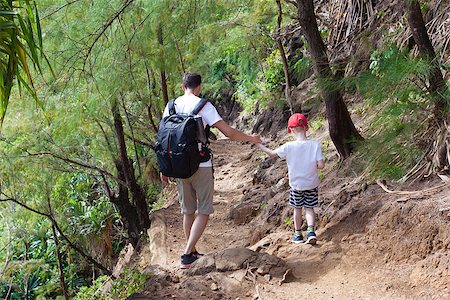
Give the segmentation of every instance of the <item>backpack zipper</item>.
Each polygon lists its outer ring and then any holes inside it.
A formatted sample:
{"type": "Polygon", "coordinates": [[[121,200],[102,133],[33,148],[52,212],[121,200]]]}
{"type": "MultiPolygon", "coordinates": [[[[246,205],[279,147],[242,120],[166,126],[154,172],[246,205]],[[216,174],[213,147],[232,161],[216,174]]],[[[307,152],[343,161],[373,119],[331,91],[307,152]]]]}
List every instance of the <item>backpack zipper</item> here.
{"type": "Polygon", "coordinates": [[[168,138],[168,148],[167,146],[168,150],[168,155],[167,153],[169,163],[171,168],[172,168],[171,158],[170,153],[170,143],[171,133],[170,131],[168,138]]]}

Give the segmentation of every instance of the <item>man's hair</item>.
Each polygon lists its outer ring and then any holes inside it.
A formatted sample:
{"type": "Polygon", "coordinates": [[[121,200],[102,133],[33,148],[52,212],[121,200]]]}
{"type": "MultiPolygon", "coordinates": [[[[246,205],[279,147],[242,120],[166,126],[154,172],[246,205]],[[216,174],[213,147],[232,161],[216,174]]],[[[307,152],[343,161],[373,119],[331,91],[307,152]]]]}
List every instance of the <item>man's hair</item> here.
{"type": "Polygon", "coordinates": [[[185,88],[189,88],[192,89],[197,87],[201,85],[202,81],[201,79],[201,75],[197,73],[185,73],[183,77],[183,86],[184,84],[185,88]]]}

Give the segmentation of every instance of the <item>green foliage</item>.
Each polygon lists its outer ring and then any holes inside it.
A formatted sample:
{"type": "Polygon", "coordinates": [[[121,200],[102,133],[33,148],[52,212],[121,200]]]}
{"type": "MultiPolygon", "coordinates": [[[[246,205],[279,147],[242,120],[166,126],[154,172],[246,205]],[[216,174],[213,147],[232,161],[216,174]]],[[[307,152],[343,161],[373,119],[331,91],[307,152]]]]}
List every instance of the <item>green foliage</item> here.
{"type": "Polygon", "coordinates": [[[291,217],[287,216],[283,221],[284,225],[287,226],[291,226],[293,223],[293,221],[291,217]]]}
{"type": "Polygon", "coordinates": [[[272,52],[264,61],[265,70],[264,72],[265,86],[267,90],[277,90],[284,81],[284,75],[282,61],[281,63],[280,51],[277,49],[272,52]]]}
{"type": "Polygon", "coordinates": [[[87,300],[96,299],[101,300],[124,299],[136,292],[142,290],[146,282],[150,279],[151,275],[149,274],[141,274],[138,270],[134,269],[125,268],[123,273],[120,278],[112,281],[110,292],[104,292],[104,286],[110,279],[108,276],[104,275],[97,278],[90,287],[85,287],[87,286],[82,287],[73,299],[76,300],[87,300]]]}
{"type": "Polygon", "coordinates": [[[61,202],[65,204],[65,214],[69,216],[68,223],[72,231],[77,233],[89,239],[93,235],[99,235],[104,228],[107,221],[111,219],[118,219],[117,214],[113,211],[112,204],[107,198],[98,191],[95,185],[87,175],[82,173],[74,173],[70,174],[65,174],[59,178],[55,185],[53,192],[53,197],[61,202]]]}
{"type": "MultiPolygon", "coordinates": [[[[19,1],[31,5],[32,10],[17,8],[24,20],[29,17],[32,26],[38,58],[44,48],[53,67],[35,65],[42,73],[42,78],[33,78],[33,84],[45,110],[45,115],[30,102],[34,95],[21,95],[17,88],[11,89],[11,98],[16,104],[9,109],[0,143],[0,174],[3,192],[20,200],[38,211],[48,212],[48,198],[57,222],[66,235],[85,249],[89,249],[91,241],[102,239],[107,225],[113,223],[113,249],[118,252],[124,244],[122,225],[105,189],[106,183],[113,192],[117,193],[117,183],[108,175],[104,180],[95,169],[81,166],[93,166],[117,177],[115,162],[118,156],[114,123],[111,114],[111,103],[117,100],[124,125],[128,155],[132,159],[136,177],[145,190],[148,199],[158,199],[151,209],[159,209],[165,201],[159,185],[148,180],[145,171],[152,168],[147,166],[155,163],[152,150],[146,145],[155,143],[155,134],[148,121],[156,123],[165,104],[162,98],[161,71],[165,70],[169,98],[180,94],[181,61],[187,70],[200,72],[204,78],[204,94],[212,98],[219,98],[223,89],[238,91],[235,96],[251,110],[257,102],[268,102],[270,91],[264,85],[262,60],[271,53],[273,46],[272,33],[277,8],[271,0],[169,1],[135,1],[122,11],[119,18],[113,19],[124,3],[120,0],[79,1],[73,2],[44,0],[39,2],[39,12],[32,1],[19,1]],[[38,35],[37,24],[43,24],[38,35]]],[[[46,275],[39,271],[39,285],[33,295],[50,298],[60,295],[54,243],[49,221],[11,203],[2,203],[0,209],[7,216],[1,231],[9,227],[10,235],[0,236],[0,257],[20,261],[26,255],[41,262],[46,275]],[[24,242],[33,244],[26,252],[24,242]]],[[[74,293],[89,281],[90,267],[61,240],[64,269],[70,292],[74,293]]],[[[16,285],[36,270],[22,272],[19,264],[11,270],[16,285]]],[[[29,44],[24,43],[29,55],[35,57],[29,44]]],[[[28,75],[22,72],[21,76],[26,79],[28,75]]]]}
{"type": "Polygon", "coordinates": [[[161,209],[164,205],[168,196],[162,188],[163,187],[159,184],[154,183],[149,187],[147,189],[148,195],[147,199],[157,199],[155,202],[150,205],[150,209],[151,211],[155,211],[161,209]]]}
{"type": "Polygon", "coordinates": [[[312,60],[308,57],[304,56],[295,63],[292,68],[293,73],[293,77],[298,78],[301,80],[303,80],[311,69],[312,67],[312,60]]]}
{"type": "Polygon", "coordinates": [[[319,117],[317,118],[316,118],[311,122],[308,125],[309,129],[313,132],[314,132],[320,129],[324,125],[325,119],[324,117],[319,117]]]}
{"type": "Polygon", "coordinates": [[[105,284],[109,279],[109,277],[105,275],[102,275],[95,280],[92,285],[88,287],[86,286],[81,287],[79,291],[73,299],[74,300],[90,300],[94,299],[103,300],[112,300],[111,296],[105,295],[102,291],[102,290],[105,284]]]}
{"type": "Polygon", "coordinates": [[[138,270],[134,269],[125,269],[124,272],[120,278],[114,281],[111,290],[111,294],[115,297],[119,299],[124,299],[143,288],[145,284],[150,278],[150,274],[141,274],[138,270]]]}
{"type": "Polygon", "coordinates": [[[260,210],[264,210],[268,205],[269,204],[265,201],[261,203],[259,208],[260,210]]]}
{"type": "Polygon", "coordinates": [[[429,107],[432,102],[431,96],[427,93],[424,85],[425,79],[430,71],[430,64],[423,60],[409,57],[408,53],[402,52],[393,46],[384,51],[374,51],[371,56],[370,71],[361,75],[347,86],[350,90],[355,89],[363,96],[369,108],[376,111],[370,122],[370,136],[359,147],[361,154],[361,164],[375,177],[379,177],[397,179],[401,177],[415,164],[421,159],[425,148],[420,145],[419,135],[423,131],[425,122],[428,116],[429,107]]]}
{"type": "Polygon", "coordinates": [[[35,100],[37,105],[42,106],[38,98],[34,88],[29,62],[42,73],[40,62],[43,56],[42,48],[42,35],[39,16],[35,1],[25,0],[19,1],[0,1],[0,26],[1,30],[0,41],[0,126],[2,125],[11,95],[11,90],[16,79],[18,84],[31,94],[35,100]]]}
{"type": "Polygon", "coordinates": [[[325,178],[325,176],[322,170],[319,170],[318,175],[320,182],[322,182],[325,178]]]}

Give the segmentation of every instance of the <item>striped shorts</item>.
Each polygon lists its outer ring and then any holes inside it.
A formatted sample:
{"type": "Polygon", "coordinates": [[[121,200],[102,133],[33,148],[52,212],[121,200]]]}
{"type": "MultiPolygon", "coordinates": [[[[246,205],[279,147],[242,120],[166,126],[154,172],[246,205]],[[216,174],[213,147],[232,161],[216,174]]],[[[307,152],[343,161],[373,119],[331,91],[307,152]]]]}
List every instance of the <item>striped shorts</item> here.
{"type": "Polygon", "coordinates": [[[300,191],[292,189],[290,190],[289,205],[293,207],[294,208],[303,208],[301,207],[309,208],[313,208],[318,206],[318,189],[316,186],[316,188],[309,190],[300,191]]]}

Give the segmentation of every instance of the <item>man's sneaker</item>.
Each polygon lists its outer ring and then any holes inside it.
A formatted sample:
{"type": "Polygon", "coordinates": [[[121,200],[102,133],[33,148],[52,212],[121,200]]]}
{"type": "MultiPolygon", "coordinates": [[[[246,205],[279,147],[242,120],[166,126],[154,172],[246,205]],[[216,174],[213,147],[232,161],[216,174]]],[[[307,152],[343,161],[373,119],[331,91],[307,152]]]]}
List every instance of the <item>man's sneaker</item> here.
{"type": "Polygon", "coordinates": [[[303,237],[302,235],[294,234],[294,236],[292,238],[292,242],[297,244],[302,243],[304,242],[303,237]]]}
{"type": "Polygon", "coordinates": [[[192,253],[188,254],[183,254],[181,257],[181,264],[180,268],[183,269],[189,269],[194,262],[198,259],[198,257],[192,253]]]}
{"type": "Polygon", "coordinates": [[[203,256],[205,255],[202,253],[197,252],[197,250],[195,250],[190,253],[198,258],[202,257],[203,256]]]}
{"type": "Polygon", "coordinates": [[[307,237],[306,244],[308,244],[315,245],[317,241],[317,237],[315,233],[315,232],[311,231],[313,232],[309,232],[307,233],[307,237]]]}

